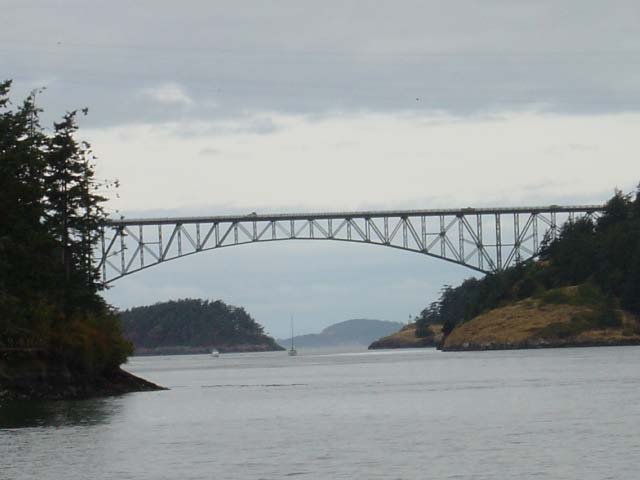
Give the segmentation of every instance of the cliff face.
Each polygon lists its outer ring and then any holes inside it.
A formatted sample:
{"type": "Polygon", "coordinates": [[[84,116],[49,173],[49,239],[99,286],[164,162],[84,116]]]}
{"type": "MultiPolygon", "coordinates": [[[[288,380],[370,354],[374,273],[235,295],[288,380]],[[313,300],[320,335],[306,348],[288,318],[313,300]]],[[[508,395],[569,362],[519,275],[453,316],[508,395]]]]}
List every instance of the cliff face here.
{"type": "Polygon", "coordinates": [[[598,317],[597,307],[586,305],[556,304],[546,304],[533,299],[527,299],[517,303],[492,310],[456,327],[445,339],[441,347],[445,351],[510,349],[556,347],[613,345],[633,345],[640,344],[640,327],[637,317],[622,311],[617,311],[619,318],[619,325],[604,327],[590,320],[598,317]]]}
{"type": "Polygon", "coordinates": [[[428,328],[434,335],[420,338],[415,336],[416,324],[412,323],[405,326],[399,331],[390,335],[380,338],[369,345],[368,349],[382,349],[405,348],[411,348],[434,347],[438,345],[442,340],[442,325],[430,325],[428,328]]]}

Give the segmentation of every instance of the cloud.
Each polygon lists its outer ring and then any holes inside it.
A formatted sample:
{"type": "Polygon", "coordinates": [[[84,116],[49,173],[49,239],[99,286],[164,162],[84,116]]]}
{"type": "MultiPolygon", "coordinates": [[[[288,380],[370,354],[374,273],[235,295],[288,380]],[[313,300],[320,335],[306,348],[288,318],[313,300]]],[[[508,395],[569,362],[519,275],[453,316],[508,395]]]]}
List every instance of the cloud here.
{"type": "Polygon", "coordinates": [[[203,147],[198,153],[198,155],[205,156],[217,156],[221,154],[221,150],[211,147],[203,147]]]}
{"type": "Polygon", "coordinates": [[[172,106],[190,106],[194,103],[191,97],[185,92],[183,88],[176,84],[171,83],[167,83],[158,86],[145,88],[141,92],[142,96],[155,102],[163,105],[172,106]]]}
{"type": "Polygon", "coordinates": [[[157,122],[138,125],[133,125],[134,128],[140,127],[150,129],[153,133],[173,138],[180,137],[184,139],[196,139],[235,136],[241,137],[254,134],[259,135],[268,135],[287,127],[280,120],[285,117],[267,112],[246,112],[236,118],[207,120],[193,119],[184,119],[179,122],[157,122]]]}
{"type": "Polygon", "coordinates": [[[70,2],[40,2],[27,7],[5,9],[0,39],[3,70],[20,84],[32,85],[35,80],[54,78],[42,105],[60,113],[77,105],[90,107],[93,113],[88,122],[104,125],[183,121],[186,106],[191,120],[224,120],[241,118],[245,113],[266,111],[292,115],[312,115],[338,111],[353,113],[368,111],[387,113],[441,111],[456,115],[522,110],[536,106],[550,112],[584,114],[640,111],[640,53],[636,39],[638,8],[637,0],[620,0],[603,16],[601,2],[593,0],[539,1],[423,1],[377,2],[375,8],[361,0],[317,3],[285,1],[247,7],[232,1],[194,2],[191,8],[167,0],[120,2],[93,6],[91,12],[70,2]],[[23,42],[25,24],[39,33],[38,39],[23,42]],[[154,11],[154,22],[139,22],[146,11],[154,11]]]}
{"type": "Polygon", "coordinates": [[[530,203],[558,203],[570,197],[602,201],[602,194],[617,186],[623,189],[633,188],[638,181],[636,163],[640,150],[636,135],[640,114],[598,115],[562,115],[534,112],[514,112],[497,116],[461,117],[437,115],[431,123],[429,115],[342,114],[311,119],[301,116],[262,113],[243,122],[185,122],[181,124],[141,124],[115,128],[85,131],[100,158],[100,176],[120,179],[122,184],[118,209],[127,210],[233,207],[241,211],[273,210],[278,208],[297,209],[418,208],[530,203]],[[262,118],[269,118],[270,134],[251,127],[262,118]]]}

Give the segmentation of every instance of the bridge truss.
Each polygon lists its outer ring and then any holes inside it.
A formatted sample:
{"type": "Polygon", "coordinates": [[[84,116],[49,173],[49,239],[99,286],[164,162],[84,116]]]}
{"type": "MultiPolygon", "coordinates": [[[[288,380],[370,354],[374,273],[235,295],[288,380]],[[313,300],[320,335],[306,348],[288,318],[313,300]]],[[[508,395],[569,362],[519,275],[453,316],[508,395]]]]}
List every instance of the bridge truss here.
{"type": "Polygon", "coordinates": [[[473,208],[434,210],[369,211],[330,213],[275,214],[171,218],[148,218],[109,220],[101,227],[101,236],[96,253],[96,263],[105,284],[139,271],[181,257],[219,248],[261,242],[289,240],[327,240],[353,242],[384,246],[410,251],[452,262],[483,273],[496,272],[536,256],[545,237],[554,238],[563,223],[578,216],[595,216],[604,209],[602,205],[554,206],[543,207],[491,208],[473,208]]]}

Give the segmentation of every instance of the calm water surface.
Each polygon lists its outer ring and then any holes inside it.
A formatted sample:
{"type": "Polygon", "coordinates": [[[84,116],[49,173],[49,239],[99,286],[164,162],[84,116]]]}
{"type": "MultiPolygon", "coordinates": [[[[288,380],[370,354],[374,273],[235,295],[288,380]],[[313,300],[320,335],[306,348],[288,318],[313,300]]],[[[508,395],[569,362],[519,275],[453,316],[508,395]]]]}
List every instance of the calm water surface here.
{"type": "Polygon", "coordinates": [[[0,479],[279,479],[286,477],[322,479],[495,479],[512,478],[561,479],[637,479],[640,462],[640,347],[620,347],[496,352],[443,353],[432,350],[387,351],[287,357],[285,353],[161,357],[133,358],[126,369],[167,387],[171,391],[140,393],[99,400],[10,404],[0,405],[0,479]]]}

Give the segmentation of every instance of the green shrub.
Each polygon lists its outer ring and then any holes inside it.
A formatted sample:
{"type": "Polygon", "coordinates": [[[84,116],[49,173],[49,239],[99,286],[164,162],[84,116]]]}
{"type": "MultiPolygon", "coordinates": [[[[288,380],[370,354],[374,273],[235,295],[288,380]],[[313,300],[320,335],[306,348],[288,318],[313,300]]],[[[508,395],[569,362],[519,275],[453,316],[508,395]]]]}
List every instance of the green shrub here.
{"type": "Polygon", "coordinates": [[[70,370],[86,374],[99,374],[113,370],[126,361],[128,355],[132,354],[132,345],[122,337],[119,317],[110,312],[106,311],[101,313],[89,312],[76,312],[70,322],[66,323],[53,337],[51,346],[53,355],[67,366],[70,370]]]}
{"type": "Polygon", "coordinates": [[[618,328],[622,326],[622,318],[620,312],[616,309],[612,299],[609,298],[593,313],[595,321],[598,327],[606,329],[609,328],[618,328]]]}
{"type": "Polygon", "coordinates": [[[571,303],[570,297],[564,292],[560,289],[552,289],[554,290],[549,290],[543,293],[540,298],[541,300],[541,304],[567,304],[571,303]]]}
{"type": "Polygon", "coordinates": [[[517,283],[514,288],[516,298],[520,300],[524,299],[533,295],[538,291],[540,291],[541,287],[532,276],[525,276],[522,280],[517,283]]]}
{"type": "Polygon", "coordinates": [[[596,327],[595,317],[590,314],[586,314],[573,316],[569,322],[556,322],[548,325],[539,331],[537,335],[538,337],[551,339],[556,338],[565,339],[577,336],[583,332],[592,329],[596,327]]]}
{"type": "Polygon", "coordinates": [[[548,325],[539,331],[537,335],[539,338],[552,339],[558,338],[563,339],[568,338],[577,334],[570,323],[559,322],[548,325]]]}
{"type": "Polygon", "coordinates": [[[637,333],[636,330],[632,324],[626,323],[623,327],[622,334],[623,336],[627,336],[627,337],[635,335],[637,333]]]}
{"type": "Polygon", "coordinates": [[[601,290],[595,285],[589,282],[587,282],[578,286],[574,300],[572,303],[576,305],[596,305],[601,304],[605,301],[605,297],[601,290]]]}
{"type": "Polygon", "coordinates": [[[415,336],[419,338],[433,337],[434,335],[433,331],[423,322],[416,322],[416,325],[415,336]]]}

